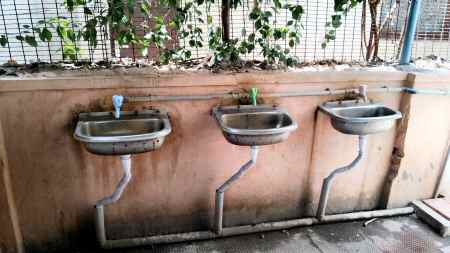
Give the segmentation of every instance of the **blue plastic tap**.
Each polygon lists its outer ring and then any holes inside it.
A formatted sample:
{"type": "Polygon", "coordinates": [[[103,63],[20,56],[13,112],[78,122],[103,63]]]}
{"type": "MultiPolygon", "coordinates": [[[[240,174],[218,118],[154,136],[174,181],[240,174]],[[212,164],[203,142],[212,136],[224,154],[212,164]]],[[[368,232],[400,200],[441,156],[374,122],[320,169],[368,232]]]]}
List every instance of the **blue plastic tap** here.
{"type": "Polygon", "coordinates": [[[113,95],[112,99],[114,108],[115,110],[115,118],[118,119],[120,118],[120,110],[122,106],[124,98],[123,96],[119,95],[113,95]]]}

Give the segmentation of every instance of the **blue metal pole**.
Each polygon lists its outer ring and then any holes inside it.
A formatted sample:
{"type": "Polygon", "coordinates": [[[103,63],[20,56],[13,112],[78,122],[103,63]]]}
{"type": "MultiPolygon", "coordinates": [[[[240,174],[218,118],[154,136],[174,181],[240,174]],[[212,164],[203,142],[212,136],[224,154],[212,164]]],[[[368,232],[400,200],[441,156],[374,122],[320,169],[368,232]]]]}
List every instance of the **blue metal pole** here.
{"type": "Polygon", "coordinates": [[[421,0],[411,0],[411,3],[407,27],[404,40],[401,54],[400,63],[402,65],[406,65],[410,63],[411,59],[412,47],[416,30],[417,23],[420,12],[421,6],[421,0]]]}

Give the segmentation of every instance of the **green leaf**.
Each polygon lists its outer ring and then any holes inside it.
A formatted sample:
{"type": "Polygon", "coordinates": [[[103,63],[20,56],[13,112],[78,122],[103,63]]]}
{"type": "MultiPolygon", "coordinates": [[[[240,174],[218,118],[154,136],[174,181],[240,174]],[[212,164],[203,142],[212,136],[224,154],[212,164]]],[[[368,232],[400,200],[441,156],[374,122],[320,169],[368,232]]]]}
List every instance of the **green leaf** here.
{"type": "Polygon", "coordinates": [[[248,39],[250,42],[254,42],[256,34],[255,36],[255,33],[251,33],[248,37],[248,39]]]}
{"type": "Polygon", "coordinates": [[[295,41],[292,39],[289,40],[289,45],[291,48],[295,46],[295,41]]]}
{"type": "Polygon", "coordinates": [[[67,29],[64,27],[60,25],[58,25],[56,29],[58,36],[64,41],[68,39],[67,33],[67,29]]]}
{"type": "Polygon", "coordinates": [[[143,0],[143,2],[141,4],[140,8],[141,12],[147,15],[150,15],[151,6],[149,2],[147,0],[143,0]]]}
{"type": "Polygon", "coordinates": [[[341,26],[342,22],[341,21],[341,16],[339,15],[333,15],[332,18],[332,24],[333,28],[337,28],[341,26]]]}
{"type": "Polygon", "coordinates": [[[38,45],[38,44],[34,36],[27,36],[29,35],[25,36],[25,39],[24,39],[26,43],[33,47],[37,47],[38,45]]]}
{"type": "Polygon", "coordinates": [[[75,42],[76,40],[76,35],[73,29],[67,29],[67,36],[70,41],[75,42]]]}
{"type": "Polygon", "coordinates": [[[296,20],[300,20],[301,17],[304,12],[303,7],[300,5],[296,5],[291,7],[292,18],[296,20]]]}
{"type": "Polygon", "coordinates": [[[20,41],[24,41],[24,37],[20,35],[19,35],[15,37],[17,38],[16,39],[20,41]]]}
{"type": "Polygon", "coordinates": [[[190,52],[192,51],[186,50],[184,53],[184,57],[187,59],[191,58],[192,53],[190,52]]]}
{"type": "Polygon", "coordinates": [[[154,19],[155,23],[159,24],[160,25],[164,24],[164,20],[163,16],[155,16],[154,19]]]}
{"type": "Polygon", "coordinates": [[[40,37],[41,41],[46,42],[50,42],[52,39],[52,34],[45,26],[39,33],[39,39],[40,37]]]}
{"type": "Polygon", "coordinates": [[[84,10],[84,14],[87,15],[93,15],[93,13],[91,9],[87,7],[84,7],[83,10],[84,10]]]}
{"type": "Polygon", "coordinates": [[[274,39],[277,40],[281,38],[282,38],[283,35],[282,34],[281,30],[277,29],[275,29],[274,32],[273,36],[274,34],[274,39]]]}
{"type": "Polygon", "coordinates": [[[3,48],[4,47],[8,44],[8,39],[5,35],[1,35],[0,38],[0,44],[3,48]]]}
{"type": "Polygon", "coordinates": [[[73,0],[65,0],[65,4],[67,9],[69,12],[73,12],[75,3],[73,0]]]}
{"type": "Polygon", "coordinates": [[[278,0],[273,0],[273,2],[276,8],[281,8],[282,6],[281,2],[278,0]]]}
{"type": "Polygon", "coordinates": [[[66,44],[64,45],[63,46],[63,57],[66,58],[68,57],[69,58],[73,61],[75,61],[77,57],[76,58],[77,52],[80,49],[76,50],[78,49],[72,44],[66,44]]]}

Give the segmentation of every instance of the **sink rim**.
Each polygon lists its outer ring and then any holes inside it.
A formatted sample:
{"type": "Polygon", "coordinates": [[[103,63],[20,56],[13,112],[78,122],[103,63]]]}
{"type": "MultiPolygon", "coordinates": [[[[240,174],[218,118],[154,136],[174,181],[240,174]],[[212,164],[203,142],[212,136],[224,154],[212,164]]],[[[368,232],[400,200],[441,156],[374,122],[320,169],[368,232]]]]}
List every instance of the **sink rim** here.
{"type": "Polygon", "coordinates": [[[298,125],[293,119],[287,111],[274,105],[262,104],[264,105],[246,105],[224,106],[217,106],[213,108],[213,114],[220,127],[224,132],[235,135],[251,135],[258,136],[263,135],[280,134],[293,131],[297,129],[298,125]],[[266,129],[241,129],[229,127],[225,125],[222,119],[222,116],[227,115],[236,115],[261,114],[259,113],[270,114],[283,114],[287,116],[291,120],[292,124],[283,127],[266,129]]]}
{"type": "Polygon", "coordinates": [[[138,141],[144,141],[167,136],[172,130],[167,112],[159,109],[155,110],[125,111],[121,111],[121,116],[144,116],[143,118],[121,119],[114,119],[114,112],[96,112],[80,113],[78,121],[73,136],[77,141],[88,143],[118,143],[138,141]],[[155,119],[161,120],[163,122],[163,126],[162,130],[143,134],[115,136],[94,136],[81,133],[81,128],[83,124],[87,124],[89,122],[103,123],[114,122],[137,121],[144,121],[153,120],[155,119]],[[111,116],[111,120],[95,120],[96,117],[104,117],[106,116],[111,116]]]}
{"type": "Polygon", "coordinates": [[[356,100],[349,100],[345,101],[340,101],[326,102],[320,106],[319,104],[319,109],[328,115],[334,120],[338,120],[343,122],[354,123],[367,123],[375,121],[395,120],[402,118],[402,114],[398,111],[390,108],[380,103],[369,102],[363,103],[365,102],[359,102],[356,100]],[[394,114],[385,116],[371,117],[348,117],[342,116],[337,114],[336,111],[341,111],[355,109],[357,108],[383,108],[389,110],[394,114]]]}

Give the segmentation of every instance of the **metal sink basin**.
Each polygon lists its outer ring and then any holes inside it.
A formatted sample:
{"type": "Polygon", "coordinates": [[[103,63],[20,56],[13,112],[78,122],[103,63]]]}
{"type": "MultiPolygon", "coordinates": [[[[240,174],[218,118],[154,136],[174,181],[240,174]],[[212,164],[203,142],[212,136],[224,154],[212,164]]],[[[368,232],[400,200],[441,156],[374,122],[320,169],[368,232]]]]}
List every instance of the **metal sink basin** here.
{"type": "Polygon", "coordinates": [[[81,113],[74,134],[74,138],[83,143],[88,151],[95,154],[104,155],[120,155],[141,153],[151,151],[159,148],[163,143],[165,138],[171,131],[171,127],[167,113],[159,110],[145,110],[141,111],[135,111],[121,112],[121,119],[115,119],[113,112],[103,112],[81,113]]]}
{"type": "Polygon", "coordinates": [[[215,107],[213,110],[213,115],[221,128],[226,140],[233,144],[244,146],[255,146],[279,143],[287,139],[290,133],[297,128],[297,125],[286,111],[280,108],[270,105],[259,105],[255,106],[251,105],[237,106],[215,107]]]}
{"type": "Polygon", "coordinates": [[[330,116],[332,125],[335,129],[345,134],[360,135],[367,135],[386,131],[393,127],[396,120],[401,118],[402,116],[400,112],[389,108],[380,104],[374,103],[367,103],[359,102],[356,100],[348,100],[350,101],[327,102],[319,106],[319,109],[330,116]]]}

